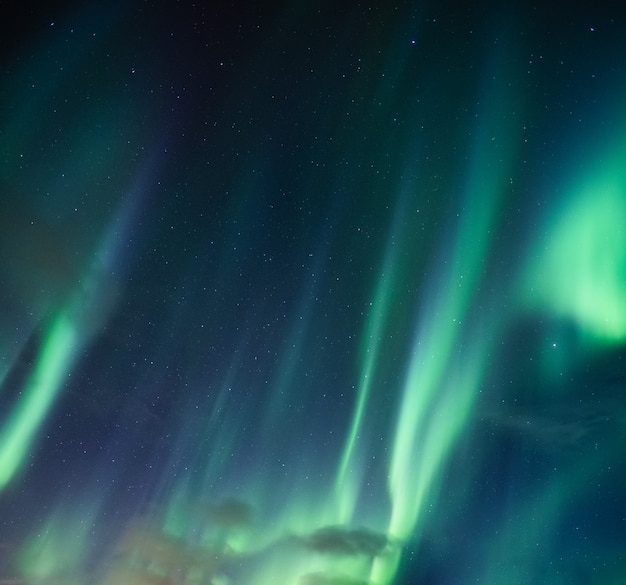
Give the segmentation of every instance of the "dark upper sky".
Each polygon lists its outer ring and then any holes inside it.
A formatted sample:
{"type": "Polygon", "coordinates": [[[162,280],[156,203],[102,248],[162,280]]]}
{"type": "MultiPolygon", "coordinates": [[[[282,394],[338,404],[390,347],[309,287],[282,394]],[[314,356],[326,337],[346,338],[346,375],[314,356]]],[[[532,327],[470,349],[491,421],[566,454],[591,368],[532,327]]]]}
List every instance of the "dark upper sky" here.
{"type": "Polygon", "coordinates": [[[618,584],[625,578],[626,518],[622,512],[626,314],[626,116],[626,18],[623,10],[598,2],[583,8],[496,2],[276,3],[270,5],[134,2],[45,4],[3,21],[0,77],[0,406],[0,583],[130,585],[139,583],[320,585],[473,583],[618,584]]]}

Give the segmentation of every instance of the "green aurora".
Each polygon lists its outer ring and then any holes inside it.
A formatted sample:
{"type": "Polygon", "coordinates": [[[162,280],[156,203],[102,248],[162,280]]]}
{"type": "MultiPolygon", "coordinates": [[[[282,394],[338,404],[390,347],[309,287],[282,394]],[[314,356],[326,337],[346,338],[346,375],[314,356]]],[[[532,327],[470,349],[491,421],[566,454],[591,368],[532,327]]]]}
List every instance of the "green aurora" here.
{"type": "Polygon", "coordinates": [[[615,52],[623,17],[576,13],[569,24],[583,46],[558,45],[528,10],[406,4],[370,12],[296,3],[276,11],[241,13],[182,4],[176,8],[98,7],[89,3],[85,10],[51,8],[28,22],[5,59],[2,99],[2,300],[8,311],[0,335],[1,364],[0,475],[0,583],[100,585],[150,583],[196,585],[389,585],[403,583],[521,583],[617,585],[626,578],[620,487],[626,471],[619,455],[626,428],[624,357],[626,338],[626,129],[621,109],[626,93],[617,80],[626,68],[626,46],[615,52]],[[589,46],[600,53],[601,66],[584,59],[589,46]],[[19,247],[25,225],[33,246],[19,247]],[[567,89],[551,78],[567,75],[567,89]]]}

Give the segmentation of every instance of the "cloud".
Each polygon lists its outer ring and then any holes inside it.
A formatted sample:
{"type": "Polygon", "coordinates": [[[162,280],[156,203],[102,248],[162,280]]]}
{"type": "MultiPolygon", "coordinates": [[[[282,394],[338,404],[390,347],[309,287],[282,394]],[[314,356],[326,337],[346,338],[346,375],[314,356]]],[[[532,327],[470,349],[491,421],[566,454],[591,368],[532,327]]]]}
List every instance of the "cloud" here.
{"type": "Polygon", "coordinates": [[[252,507],[244,501],[233,498],[229,498],[208,506],[208,517],[214,522],[223,526],[228,526],[232,527],[249,525],[252,519],[252,507]]]}
{"type": "Polygon", "coordinates": [[[574,448],[578,449],[595,444],[601,438],[617,434],[622,435],[626,426],[626,410],[624,406],[611,400],[601,400],[596,403],[571,400],[572,404],[545,404],[541,408],[524,410],[520,408],[501,409],[489,412],[483,417],[486,422],[494,424],[502,430],[522,439],[530,440],[541,446],[559,449],[574,448]]]}
{"type": "Polygon", "coordinates": [[[335,575],[319,572],[317,573],[311,573],[301,576],[298,580],[298,585],[368,585],[369,581],[358,579],[343,575],[335,575]]]}
{"type": "Polygon", "coordinates": [[[372,532],[365,529],[351,529],[339,526],[322,528],[301,539],[306,548],[319,553],[347,556],[355,556],[359,555],[370,556],[377,556],[383,553],[389,545],[389,539],[383,534],[372,532]]]}

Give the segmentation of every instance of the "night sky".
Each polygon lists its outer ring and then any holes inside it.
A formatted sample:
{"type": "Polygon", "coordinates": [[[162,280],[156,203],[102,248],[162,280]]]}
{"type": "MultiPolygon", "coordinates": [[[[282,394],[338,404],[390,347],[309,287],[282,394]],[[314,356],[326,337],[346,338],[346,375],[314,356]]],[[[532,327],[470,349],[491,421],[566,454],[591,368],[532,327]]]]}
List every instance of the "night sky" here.
{"type": "Polygon", "coordinates": [[[246,3],[130,0],[122,2],[37,3],[0,22],[0,585],[624,585],[626,578],[626,11],[615,2],[478,2],[431,1],[246,3]]]}

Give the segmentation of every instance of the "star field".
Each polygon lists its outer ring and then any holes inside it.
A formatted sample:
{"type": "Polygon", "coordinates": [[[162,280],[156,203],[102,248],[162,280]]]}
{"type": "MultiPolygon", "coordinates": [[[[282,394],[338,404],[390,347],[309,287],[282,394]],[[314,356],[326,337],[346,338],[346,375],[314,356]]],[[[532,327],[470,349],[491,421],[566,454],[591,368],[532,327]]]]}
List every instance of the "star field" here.
{"type": "Polygon", "coordinates": [[[0,583],[86,585],[262,585],[523,584],[618,585],[626,578],[623,443],[626,431],[626,165],[625,11],[602,3],[563,11],[547,4],[397,2],[378,6],[297,2],[258,6],[133,1],[125,3],[52,3],[27,9],[3,27],[0,76],[0,374],[0,583]]]}

